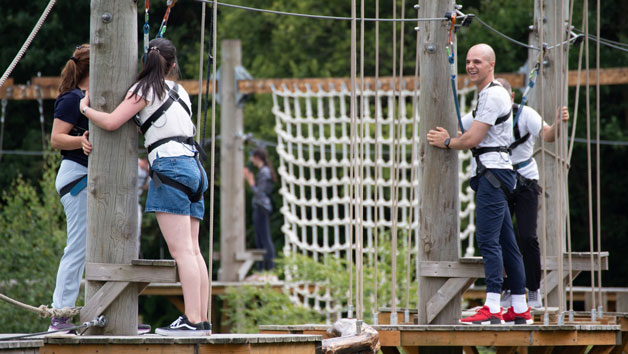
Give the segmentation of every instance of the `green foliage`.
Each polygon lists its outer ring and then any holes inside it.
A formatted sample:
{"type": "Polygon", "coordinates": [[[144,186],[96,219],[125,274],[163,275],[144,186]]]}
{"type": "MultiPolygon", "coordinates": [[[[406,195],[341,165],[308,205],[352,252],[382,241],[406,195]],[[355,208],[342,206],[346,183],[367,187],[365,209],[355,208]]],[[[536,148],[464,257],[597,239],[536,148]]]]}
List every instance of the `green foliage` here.
{"type": "MultiPolygon", "coordinates": [[[[4,206],[0,211],[0,271],[0,292],[21,302],[32,305],[50,304],[55,283],[57,266],[65,244],[65,216],[55,189],[55,178],[60,159],[58,154],[48,154],[42,180],[37,188],[19,177],[12,183],[11,188],[3,192],[2,199],[4,206]]],[[[49,322],[41,320],[36,315],[3,302],[0,305],[0,319],[20,319],[14,321],[4,320],[0,325],[0,332],[6,333],[17,332],[31,332],[44,330],[49,322]]]]}
{"type": "Polygon", "coordinates": [[[231,333],[258,333],[258,325],[271,324],[285,324],[321,323],[325,320],[321,315],[312,310],[305,307],[292,304],[288,296],[280,290],[274,289],[269,285],[261,287],[256,287],[248,285],[238,287],[231,287],[227,288],[226,293],[220,297],[226,302],[226,306],[222,310],[228,319],[226,325],[231,326],[231,333]]]}

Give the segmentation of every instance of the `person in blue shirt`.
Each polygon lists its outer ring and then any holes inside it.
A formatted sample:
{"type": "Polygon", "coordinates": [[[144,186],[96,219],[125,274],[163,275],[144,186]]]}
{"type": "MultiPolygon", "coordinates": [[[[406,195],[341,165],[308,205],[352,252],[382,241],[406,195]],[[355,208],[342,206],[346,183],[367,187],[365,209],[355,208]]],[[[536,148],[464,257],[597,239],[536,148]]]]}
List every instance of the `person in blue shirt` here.
{"type": "MultiPolygon", "coordinates": [[[[85,264],[86,238],[87,193],[85,188],[87,180],[88,155],[92,149],[89,141],[88,120],[79,110],[79,102],[84,96],[83,91],[88,89],[89,77],[90,47],[85,44],[77,47],[66,63],[61,75],[61,83],[59,87],[59,93],[54,106],[54,118],[51,136],[51,147],[61,150],[62,160],[56,179],[56,189],[60,195],[67,222],[67,244],[59,264],[53,298],[52,307],[59,309],[66,307],[74,307],[79,293],[80,284],[85,264]]],[[[49,327],[50,331],[67,329],[74,326],[71,322],[71,318],[61,318],[53,317],[49,327]]]]}

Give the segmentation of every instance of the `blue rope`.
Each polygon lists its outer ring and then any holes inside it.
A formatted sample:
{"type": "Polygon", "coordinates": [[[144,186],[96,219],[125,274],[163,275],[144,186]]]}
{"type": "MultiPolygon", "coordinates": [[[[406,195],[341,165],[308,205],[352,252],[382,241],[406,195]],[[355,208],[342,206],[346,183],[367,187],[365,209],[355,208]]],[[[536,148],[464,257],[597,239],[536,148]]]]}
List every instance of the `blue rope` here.
{"type": "Polygon", "coordinates": [[[535,66],[531,71],[529,75],[530,79],[523,94],[519,109],[513,120],[513,127],[516,126],[518,120],[520,115],[523,110],[523,107],[527,104],[529,91],[534,87],[535,83],[540,67],[540,63],[537,62],[535,66]]]}
{"type": "Polygon", "coordinates": [[[456,86],[456,72],[454,56],[454,52],[450,48],[450,46],[447,46],[448,61],[450,65],[451,84],[452,90],[456,111],[459,127],[462,133],[465,133],[465,129],[464,129],[461,117],[460,110],[459,101],[456,86]]]}

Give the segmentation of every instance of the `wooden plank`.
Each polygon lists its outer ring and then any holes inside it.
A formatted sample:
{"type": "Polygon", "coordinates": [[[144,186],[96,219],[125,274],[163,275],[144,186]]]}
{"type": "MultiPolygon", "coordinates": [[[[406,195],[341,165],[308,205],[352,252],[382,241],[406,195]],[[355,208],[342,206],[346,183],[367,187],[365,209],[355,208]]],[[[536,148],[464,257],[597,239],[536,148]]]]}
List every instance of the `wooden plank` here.
{"type": "Polygon", "coordinates": [[[556,354],[584,354],[588,348],[588,346],[566,346],[562,347],[558,347],[554,349],[553,353],[556,354]]]}
{"type": "Polygon", "coordinates": [[[85,265],[85,279],[93,281],[119,281],[142,282],[178,282],[178,276],[176,268],[168,266],[136,266],[128,264],[89,263],[85,265]]]}
{"type": "Polygon", "coordinates": [[[382,347],[396,347],[402,345],[401,340],[401,332],[399,331],[384,331],[378,330],[379,334],[379,340],[382,347]]]}
{"type": "Polygon", "coordinates": [[[402,331],[400,334],[401,345],[406,346],[528,346],[530,342],[530,336],[528,331],[512,331],[502,330],[500,331],[402,331]]]}
{"type": "Polygon", "coordinates": [[[553,346],[542,346],[538,347],[529,347],[528,349],[528,353],[531,354],[551,354],[554,348],[553,346]]]}
{"type": "MultiPolygon", "coordinates": [[[[83,344],[79,345],[73,344],[45,344],[40,350],[40,354],[135,354],[139,353],[146,354],[196,354],[194,344],[176,345],[171,344],[167,346],[156,344],[132,345],[134,344],[122,345],[83,344]]],[[[250,353],[248,351],[240,353],[250,353]]],[[[225,351],[224,353],[230,353],[225,351]]]]}
{"type": "Polygon", "coordinates": [[[624,352],[628,352],[628,332],[627,332],[622,329],[621,342],[621,344],[617,345],[613,350],[611,353],[614,354],[621,354],[624,352]]]}
{"type": "MultiPolygon", "coordinates": [[[[251,344],[249,353],[254,354],[290,354],[297,353],[312,354],[316,354],[317,352],[315,343],[278,343],[274,344],[251,344]]],[[[209,353],[231,353],[228,351],[210,351],[209,353]]],[[[206,346],[211,348],[214,346],[206,346]]]]}
{"type": "Polygon", "coordinates": [[[477,278],[450,278],[441,287],[428,301],[426,306],[428,323],[431,323],[434,319],[447,304],[455,298],[460,300],[461,293],[473,283],[477,278]]]}
{"type": "Polygon", "coordinates": [[[443,261],[420,261],[420,274],[425,277],[462,278],[484,278],[484,264],[474,264],[462,263],[455,261],[451,261],[447,262],[443,261]]]}
{"type": "MultiPolygon", "coordinates": [[[[284,85],[291,89],[297,87],[304,92],[308,85],[313,93],[318,91],[319,86],[326,90],[332,85],[337,89],[343,85],[350,86],[350,78],[284,78],[282,79],[264,79],[242,80],[238,81],[238,92],[245,94],[267,94],[272,92],[271,85],[279,89],[284,85]]],[[[59,77],[32,77],[30,86],[15,84],[10,77],[0,89],[0,98],[6,98],[6,90],[11,87],[14,94],[11,99],[22,100],[32,100],[37,98],[37,93],[34,86],[39,85],[43,92],[44,99],[54,99],[58,96],[59,77]]],[[[628,84],[628,68],[605,68],[600,70],[600,85],[619,85],[628,84]]],[[[526,84],[524,74],[515,73],[498,73],[494,76],[507,79],[514,88],[522,87],[526,84]]],[[[190,95],[199,95],[199,80],[182,80],[178,81],[190,95]]],[[[458,88],[466,88],[472,86],[466,74],[459,74],[458,79],[458,88]]],[[[392,77],[380,77],[380,82],[382,89],[387,90],[391,88],[392,77]]],[[[577,86],[577,70],[570,70],[569,75],[569,86],[577,86]]],[[[404,77],[403,87],[410,88],[414,87],[414,77],[404,77]]],[[[595,86],[596,78],[596,70],[590,70],[590,84],[595,86]]],[[[375,82],[374,77],[366,77],[365,82],[372,90],[375,82]]],[[[584,85],[586,74],[583,70],[580,76],[582,85],[584,85]]],[[[205,92],[206,82],[205,79],[202,84],[203,92],[205,92]]],[[[210,81],[210,93],[212,90],[210,81]]]]}
{"type": "Polygon", "coordinates": [[[175,260],[167,259],[135,259],[131,261],[131,265],[142,266],[153,266],[172,267],[176,267],[176,262],[175,260]]]}
{"type": "Polygon", "coordinates": [[[512,346],[507,346],[505,347],[496,347],[496,354],[514,354],[517,348],[518,347],[512,346]]]}
{"type": "Polygon", "coordinates": [[[124,290],[129,286],[130,282],[107,282],[88,300],[80,312],[80,319],[81,323],[93,320],[95,318],[103,313],[107,308],[120,294],[124,290]]]}

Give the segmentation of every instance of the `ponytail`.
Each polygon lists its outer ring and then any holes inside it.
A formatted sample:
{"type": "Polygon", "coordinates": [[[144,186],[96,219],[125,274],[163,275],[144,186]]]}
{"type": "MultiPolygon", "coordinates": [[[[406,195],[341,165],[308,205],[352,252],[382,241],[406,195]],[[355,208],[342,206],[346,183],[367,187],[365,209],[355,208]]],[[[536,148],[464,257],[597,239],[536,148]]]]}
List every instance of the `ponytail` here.
{"type": "Polygon", "coordinates": [[[77,87],[82,80],[89,75],[89,60],[90,48],[89,44],[84,44],[77,47],[72,56],[66,63],[61,73],[61,82],[58,89],[60,95],[64,93],[72,90],[77,87]]]}
{"type": "Polygon", "coordinates": [[[177,63],[176,56],[176,49],[172,43],[168,40],[163,38],[156,38],[149,42],[149,50],[143,58],[143,68],[137,79],[137,85],[131,94],[139,98],[141,96],[150,101],[152,99],[146,96],[152,89],[153,95],[153,100],[156,96],[160,101],[165,96],[167,87],[165,81],[166,77],[171,76],[176,79],[178,76],[178,65],[172,65],[177,63]]]}

